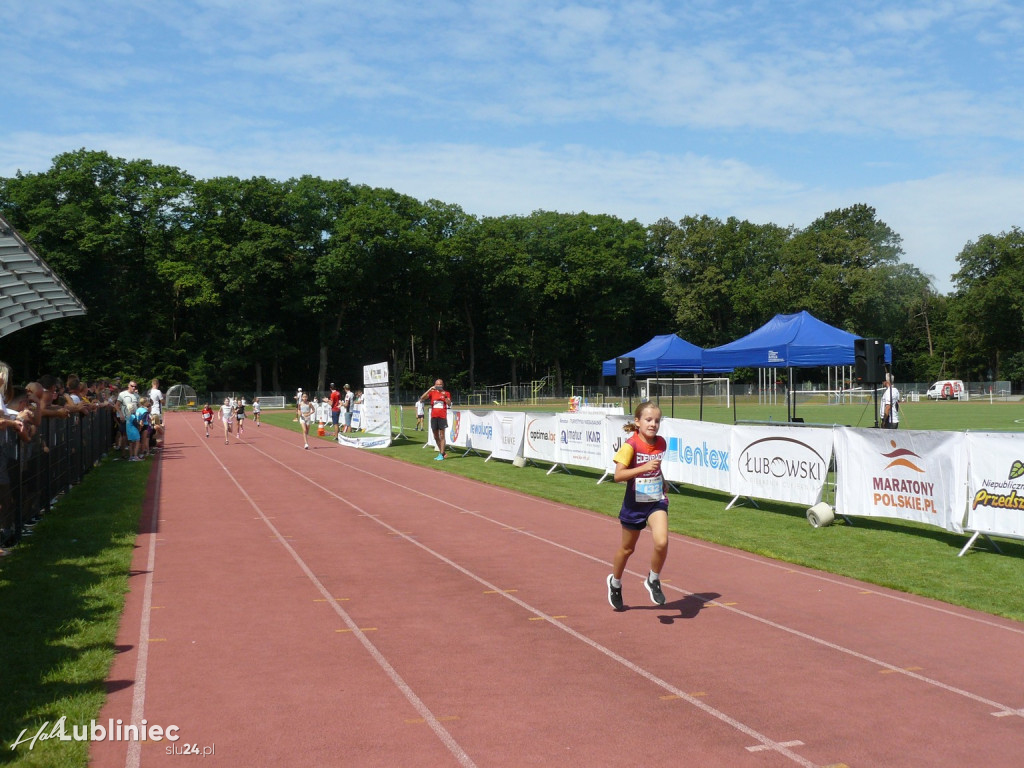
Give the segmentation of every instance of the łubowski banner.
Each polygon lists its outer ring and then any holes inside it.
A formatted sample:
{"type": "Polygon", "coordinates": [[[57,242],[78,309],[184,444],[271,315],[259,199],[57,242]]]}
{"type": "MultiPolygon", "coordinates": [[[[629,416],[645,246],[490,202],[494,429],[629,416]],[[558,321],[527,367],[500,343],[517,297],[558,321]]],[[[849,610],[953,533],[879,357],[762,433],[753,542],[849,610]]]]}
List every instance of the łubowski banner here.
{"type": "Polygon", "coordinates": [[[757,426],[737,425],[732,427],[729,453],[732,484],[730,492],[737,496],[758,497],[780,501],[811,505],[821,501],[823,490],[832,456],[833,436],[830,429],[777,426],[757,426]]]}
{"type": "Polygon", "coordinates": [[[843,515],[893,518],[917,521],[961,533],[967,498],[967,442],[964,433],[905,430],[873,430],[838,427],[834,430],[837,473],[836,511],[843,515]]]}
{"type": "Polygon", "coordinates": [[[391,444],[391,417],[388,363],[382,363],[364,366],[363,383],[363,401],[361,405],[359,428],[363,431],[357,435],[350,433],[343,433],[338,436],[338,442],[344,445],[361,448],[383,448],[391,444]]]}
{"type": "Polygon", "coordinates": [[[967,433],[970,472],[969,477],[967,528],[974,531],[1018,537],[1024,537],[1024,435],[1005,433],[967,433]]]}

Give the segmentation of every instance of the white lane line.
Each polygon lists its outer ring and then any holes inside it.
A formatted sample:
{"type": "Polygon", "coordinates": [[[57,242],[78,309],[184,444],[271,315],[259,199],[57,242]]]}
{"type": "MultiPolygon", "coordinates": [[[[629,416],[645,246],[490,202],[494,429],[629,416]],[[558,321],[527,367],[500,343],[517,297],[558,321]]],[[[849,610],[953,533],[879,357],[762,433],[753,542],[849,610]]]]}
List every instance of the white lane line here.
{"type": "MultiPolygon", "coordinates": [[[[982,704],[997,710],[991,714],[1001,717],[1020,714],[1020,708],[1004,704],[884,661],[829,641],[742,610],[726,603],[710,600],[692,592],[663,582],[663,589],[672,589],[699,600],[705,604],[723,608],[743,617],[819,645],[937,688],[982,704]]],[[[493,519],[479,512],[462,507],[446,499],[437,497],[368,470],[346,464],[347,469],[357,471],[435,502],[501,527],[508,528],[507,522],[493,519]]],[[[516,534],[528,537],[594,562],[606,565],[608,561],[530,532],[519,530],[516,534]]],[[[288,466],[260,450],[260,452],[283,466],[288,466]]],[[[646,574],[627,570],[631,574],[643,578],[646,574]]],[[[328,490],[333,495],[350,505],[348,501],[328,490]]],[[[961,616],[951,611],[952,616],[961,616]]]]}
{"type": "MultiPolygon", "coordinates": [[[[241,484],[237,480],[207,442],[205,447],[217,463],[296,563],[309,580],[334,610],[374,660],[391,680],[462,766],[475,768],[475,763],[443,725],[368,638],[365,633],[344,609],[329,591],[241,484]]],[[[283,466],[287,466],[257,448],[257,451],[283,466]]],[[[307,480],[300,472],[290,470],[307,480]]],[[[198,438],[198,433],[193,427],[193,431],[198,438]]]]}
{"type": "MultiPolygon", "coordinates": [[[[787,747],[695,697],[601,644],[566,625],[551,615],[545,613],[413,538],[406,535],[372,513],[362,508],[255,446],[256,451],[287,470],[301,477],[307,482],[368,518],[452,568],[535,616],[546,621],[581,642],[654,684],[756,741],[766,750],[780,753],[795,763],[806,768],[816,768],[815,764],[787,747]]],[[[301,562],[296,554],[297,561],[301,562]]]]}
{"type": "MultiPolygon", "coordinates": [[[[137,662],[133,690],[132,711],[130,723],[141,724],[144,714],[148,666],[148,654],[150,638],[150,617],[152,609],[152,597],[155,566],[155,549],[157,538],[163,459],[162,450],[158,455],[156,470],[157,474],[149,535],[150,539],[148,552],[139,630],[137,662]]],[[[126,768],[139,768],[141,760],[141,741],[132,739],[128,744],[125,762],[126,768]]]]}

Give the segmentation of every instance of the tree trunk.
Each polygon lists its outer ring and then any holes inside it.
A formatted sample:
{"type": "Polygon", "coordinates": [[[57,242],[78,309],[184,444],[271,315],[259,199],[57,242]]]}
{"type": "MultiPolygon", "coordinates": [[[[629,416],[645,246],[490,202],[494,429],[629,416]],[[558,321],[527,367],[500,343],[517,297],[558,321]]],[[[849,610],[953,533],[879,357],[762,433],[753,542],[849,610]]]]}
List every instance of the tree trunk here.
{"type": "Polygon", "coordinates": [[[468,350],[469,358],[468,362],[469,384],[470,389],[475,388],[475,330],[470,309],[468,302],[464,301],[463,306],[465,316],[468,329],[468,350]]]}
{"type": "Polygon", "coordinates": [[[256,396],[260,396],[262,393],[262,367],[261,363],[257,361],[255,364],[255,392],[256,396]]]}

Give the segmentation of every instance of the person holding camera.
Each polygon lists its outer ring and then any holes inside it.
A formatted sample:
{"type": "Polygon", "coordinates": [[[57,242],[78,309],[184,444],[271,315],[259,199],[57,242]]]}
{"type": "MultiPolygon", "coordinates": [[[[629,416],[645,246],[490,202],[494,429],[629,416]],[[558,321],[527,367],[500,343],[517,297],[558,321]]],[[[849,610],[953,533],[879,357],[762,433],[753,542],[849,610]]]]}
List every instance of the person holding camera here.
{"type": "Polygon", "coordinates": [[[440,453],[434,459],[438,461],[446,459],[445,431],[448,425],[447,420],[447,410],[452,404],[450,392],[444,389],[444,381],[438,377],[433,387],[427,390],[418,400],[430,402],[430,429],[440,453]]]}

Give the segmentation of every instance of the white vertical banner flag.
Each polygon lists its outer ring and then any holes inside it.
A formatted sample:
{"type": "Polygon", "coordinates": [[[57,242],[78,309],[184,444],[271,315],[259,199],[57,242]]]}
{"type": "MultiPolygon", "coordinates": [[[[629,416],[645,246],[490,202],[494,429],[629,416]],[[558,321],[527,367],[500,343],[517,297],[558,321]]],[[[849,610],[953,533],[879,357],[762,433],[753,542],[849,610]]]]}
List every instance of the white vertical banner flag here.
{"type": "Polygon", "coordinates": [[[350,433],[341,433],[338,437],[338,443],[349,446],[363,448],[382,448],[391,444],[391,416],[388,362],[364,365],[363,382],[363,401],[361,405],[359,427],[364,432],[357,436],[350,433]]]}
{"type": "Polygon", "coordinates": [[[833,443],[833,432],[829,429],[777,426],[758,426],[734,425],[732,431],[730,446],[732,484],[730,492],[737,496],[759,497],[773,500],[810,505],[820,502],[831,459],[833,443]]]}
{"type": "Polygon", "coordinates": [[[732,425],[677,419],[663,419],[658,433],[666,439],[667,452],[662,464],[662,472],[669,482],[678,482],[727,492],[731,491],[730,457],[732,425]]]}
{"type": "Polygon", "coordinates": [[[550,463],[558,463],[558,449],[558,415],[554,413],[530,413],[525,415],[525,428],[523,454],[527,459],[539,460],[550,463]]]}
{"type": "Polygon", "coordinates": [[[456,410],[449,408],[447,414],[448,427],[446,435],[446,446],[452,447],[469,448],[468,436],[469,422],[471,411],[456,410]]]}
{"type": "Polygon", "coordinates": [[[1013,433],[966,433],[969,459],[969,478],[967,527],[972,530],[1016,537],[1024,537],[1024,435],[1013,433]]]}
{"type": "Polygon", "coordinates": [[[492,441],[491,458],[511,461],[518,457],[523,455],[524,435],[527,414],[520,412],[494,411],[491,415],[493,437],[492,441]]]}
{"type": "Polygon", "coordinates": [[[493,424],[491,411],[463,411],[462,426],[467,432],[466,443],[466,448],[480,452],[491,452],[493,448],[493,424]]]}
{"type": "Polygon", "coordinates": [[[836,511],[842,515],[895,518],[922,522],[960,533],[967,502],[967,441],[964,433],[908,430],[881,430],[838,427],[835,431],[837,478],[836,511]]]}

